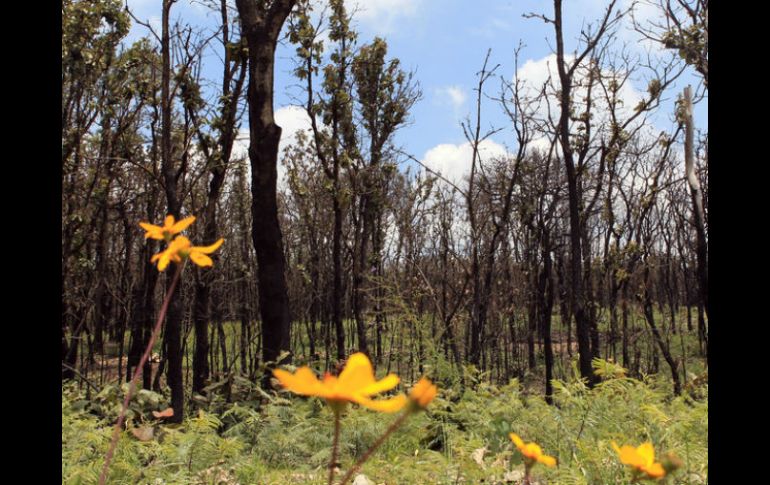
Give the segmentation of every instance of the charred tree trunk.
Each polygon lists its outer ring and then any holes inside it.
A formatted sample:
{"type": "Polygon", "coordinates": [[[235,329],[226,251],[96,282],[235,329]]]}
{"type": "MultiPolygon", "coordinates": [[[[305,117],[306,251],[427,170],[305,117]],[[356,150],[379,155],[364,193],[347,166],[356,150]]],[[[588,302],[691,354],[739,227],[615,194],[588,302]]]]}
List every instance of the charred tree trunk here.
{"type": "MultiPolygon", "coordinates": [[[[345,334],[342,317],[342,302],[343,298],[342,281],[342,210],[338,195],[339,189],[339,164],[335,162],[334,167],[334,208],[333,251],[333,287],[332,318],[336,333],[337,355],[338,360],[343,360],[345,356],[345,351],[344,344],[345,334]]],[[[327,353],[329,346],[327,342],[327,353]]],[[[330,333],[331,332],[327,332],[327,337],[330,333]]]]}
{"type": "MultiPolygon", "coordinates": [[[[181,202],[178,195],[178,181],[180,173],[176,170],[172,158],[171,119],[170,66],[170,50],[169,19],[172,0],[163,0],[162,32],[162,61],[161,104],[162,130],[161,139],[162,169],[167,201],[168,213],[179,219],[181,211],[181,202]]],[[[167,378],[167,383],[171,390],[171,404],[175,414],[167,421],[175,423],[181,423],[184,417],[184,395],[182,365],[181,338],[181,328],[183,312],[182,305],[182,295],[183,285],[179,285],[177,290],[173,293],[169,305],[166,318],[166,328],[164,340],[168,365],[167,378]]],[[[175,262],[169,266],[169,274],[174,274],[177,270],[175,262]]],[[[167,277],[166,286],[166,291],[170,291],[172,279],[167,277]]]]}
{"type": "MultiPolygon", "coordinates": [[[[652,298],[649,289],[650,283],[650,273],[649,266],[645,266],[644,275],[644,282],[642,301],[645,318],[652,332],[655,342],[664,358],[669,366],[672,376],[674,391],[675,395],[681,395],[681,384],[678,372],[678,362],[672,356],[668,347],[655,323],[652,298]]],[[[657,364],[654,369],[657,371],[657,364]]],[[[657,355],[655,360],[657,361],[657,355]]]]}
{"type": "Polygon", "coordinates": [[[193,319],[195,331],[195,346],[193,356],[193,366],[192,389],[193,393],[201,393],[205,385],[205,380],[208,379],[210,372],[208,360],[209,345],[208,336],[208,332],[210,297],[210,288],[208,282],[203,280],[208,275],[204,274],[200,274],[196,280],[195,295],[195,304],[193,312],[193,319]]]}
{"type": "Polygon", "coordinates": [[[358,350],[369,355],[366,332],[366,323],[364,319],[364,309],[366,304],[365,283],[369,279],[370,269],[368,248],[373,228],[374,211],[372,197],[372,178],[374,174],[368,172],[376,168],[373,161],[372,167],[365,167],[360,175],[362,179],[359,211],[360,231],[357,238],[358,244],[356,257],[357,263],[354,267],[353,292],[353,310],[358,340],[358,350]]]}
{"type": "MultiPolygon", "coordinates": [[[[284,22],[295,4],[295,0],[274,0],[268,8],[261,2],[250,0],[237,0],[236,2],[248,48],[248,106],[250,137],[249,156],[251,164],[252,218],[252,240],[257,255],[259,300],[262,323],[262,357],[265,362],[276,362],[281,352],[290,348],[290,321],[282,235],[279,223],[276,193],[278,147],[282,129],[275,123],[273,107],[274,61],[277,40],[284,22]]],[[[262,384],[268,385],[267,374],[262,384]]]]}
{"type": "Polygon", "coordinates": [[[557,40],[557,65],[561,88],[560,99],[561,111],[558,126],[558,137],[562,149],[567,178],[569,209],[570,232],[569,237],[570,242],[571,312],[575,318],[579,358],[579,368],[582,376],[588,379],[589,385],[594,386],[598,381],[592,367],[591,322],[587,312],[584,282],[582,254],[580,201],[578,190],[578,174],[575,167],[570,139],[569,121],[570,117],[571,96],[574,68],[577,64],[569,69],[567,68],[564,50],[561,0],[554,0],[555,12],[554,23],[557,40]]]}
{"type": "Polygon", "coordinates": [[[543,230],[542,254],[543,262],[543,267],[539,275],[538,282],[538,310],[540,321],[540,325],[543,336],[544,351],[545,357],[545,399],[549,404],[553,404],[553,389],[552,384],[554,360],[551,335],[551,318],[554,301],[554,292],[552,272],[552,264],[550,243],[550,239],[547,233],[543,230]]]}
{"type": "MultiPolygon", "coordinates": [[[[188,112],[195,121],[201,147],[207,159],[211,176],[206,204],[203,215],[205,245],[213,244],[217,238],[217,207],[224,182],[236,133],[235,127],[239,101],[245,79],[246,63],[240,56],[229,56],[224,57],[232,60],[224,65],[221,94],[223,101],[221,113],[222,123],[215,147],[210,147],[208,140],[201,131],[195,110],[188,107],[188,112]],[[235,78],[235,85],[231,90],[231,84],[235,78]]],[[[196,341],[193,363],[193,392],[201,392],[210,371],[207,358],[209,347],[207,327],[210,319],[211,291],[211,271],[201,269],[196,280],[194,318],[196,341]]],[[[225,46],[230,45],[228,14],[226,0],[221,0],[222,41],[225,46]]]]}

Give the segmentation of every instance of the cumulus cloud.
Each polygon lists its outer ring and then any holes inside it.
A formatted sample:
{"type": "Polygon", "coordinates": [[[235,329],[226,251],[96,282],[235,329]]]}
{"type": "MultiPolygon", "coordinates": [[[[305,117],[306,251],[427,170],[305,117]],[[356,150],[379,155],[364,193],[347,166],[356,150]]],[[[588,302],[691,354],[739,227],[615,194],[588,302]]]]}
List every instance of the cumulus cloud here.
{"type": "MultiPolygon", "coordinates": [[[[554,123],[559,119],[560,111],[559,101],[556,94],[560,87],[555,53],[538,60],[527,60],[517,72],[518,78],[521,84],[520,97],[525,101],[532,100],[542,92],[544,86],[548,99],[548,103],[542,102],[532,107],[534,116],[542,120],[552,119],[554,123]]],[[[619,101],[616,110],[619,120],[623,120],[631,115],[637,105],[643,98],[643,94],[633,87],[630,80],[622,81],[625,76],[624,72],[613,72],[606,68],[601,68],[601,76],[608,82],[613,76],[617,78],[620,85],[617,95],[619,101]]],[[[574,84],[572,95],[576,116],[583,112],[588,94],[587,60],[575,71],[574,84]]],[[[609,124],[609,105],[605,98],[603,90],[594,83],[592,90],[591,110],[592,116],[592,126],[596,127],[609,124]]],[[[568,63],[574,62],[574,56],[565,56],[568,63]]]]}
{"type": "MultiPolygon", "coordinates": [[[[281,161],[285,148],[296,142],[297,138],[297,134],[301,131],[310,132],[312,128],[309,117],[304,109],[298,106],[284,106],[275,111],[274,115],[276,124],[282,128],[278,157],[279,160],[277,168],[278,174],[278,189],[282,190],[287,187],[286,172],[285,166],[281,161]]],[[[233,158],[248,158],[248,149],[250,141],[249,136],[249,127],[240,130],[233,148],[233,158]]]]}
{"type": "Polygon", "coordinates": [[[618,30],[618,38],[626,44],[631,50],[639,53],[648,52],[654,56],[663,54],[666,50],[659,43],[644,36],[637,31],[637,26],[643,30],[650,29],[654,31],[658,30],[657,26],[665,25],[666,21],[666,16],[664,12],[655,1],[646,0],[642,1],[636,0],[622,0],[620,3],[620,8],[627,9],[631,12],[624,17],[618,30]]]}
{"type": "Polygon", "coordinates": [[[553,143],[554,139],[550,137],[546,136],[543,136],[532,139],[527,146],[527,153],[530,154],[533,152],[538,152],[545,155],[549,153],[553,146],[554,153],[558,156],[561,155],[561,150],[558,141],[555,144],[553,143]]]}
{"type": "MultiPolygon", "coordinates": [[[[660,25],[665,23],[665,14],[657,4],[657,0],[619,0],[616,5],[615,10],[625,12],[630,10],[631,14],[626,14],[617,25],[617,39],[622,42],[632,51],[639,53],[650,52],[653,56],[665,52],[660,45],[638,33],[635,28],[634,21],[643,28],[650,28],[652,22],[660,25]]],[[[584,24],[590,23],[595,27],[606,11],[608,4],[607,0],[578,0],[571,2],[565,2],[563,14],[565,18],[573,18],[578,19],[584,24]]],[[[576,26],[581,24],[576,22],[576,26]]]]}
{"type": "MultiPolygon", "coordinates": [[[[472,161],[473,151],[471,144],[467,142],[462,144],[440,144],[428,150],[423,157],[422,163],[432,171],[440,175],[456,185],[461,184],[465,177],[469,176],[472,161]]],[[[508,155],[505,147],[488,139],[481,142],[479,148],[479,156],[482,163],[486,162],[492,159],[508,155]]]]}
{"type": "Polygon", "coordinates": [[[312,131],[311,121],[304,108],[297,106],[286,106],[275,111],[275,115],[276,124],[282,128],[282,134],[279,149],[279,154],[283,152],[286,147],[296,142],[298,132],[305,131],[309,136],[312,131]]]}

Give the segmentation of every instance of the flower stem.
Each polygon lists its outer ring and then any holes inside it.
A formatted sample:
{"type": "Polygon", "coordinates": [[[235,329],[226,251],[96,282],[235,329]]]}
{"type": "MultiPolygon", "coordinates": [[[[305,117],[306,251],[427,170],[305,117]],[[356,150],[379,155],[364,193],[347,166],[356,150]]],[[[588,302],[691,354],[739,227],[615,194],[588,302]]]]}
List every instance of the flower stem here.
{"type": "Polygon", "coordinates": [[[145,351],[135,369],[116,424],[112,437],[111,443],[106,455],[104,464],[99,479],[99,485],[105,485],[110,463],[112,459],[120,434],[121,429],[124,421],[126,412],[140,374],[151,353],[152,349],[160,331],[161,326],[167,312],[171,297],[174,292],[184,265],[184,263],[176,265],[176,270],[169,288],[163,302],[152,334],[145,351]]]}
{"type": "Polygon", "coordinates": [[[390,426],[352,467],[348,471],[344,476],[339,485],[343,485],[353,477],[353,475],[384,442],[390,434],[399,428],[412,413],[410,411],[406,411],[393,422],[390,426]]]}
{"type": "Polygon", "coordinates": [[[340,429],[340,410],[334,407],[333,407],[335,419],[334,430],[334,434],[331,458],[329,465],[329,474],[328,485],[332,485],[337,460],[338,446],[339,437],[340,429]]]}

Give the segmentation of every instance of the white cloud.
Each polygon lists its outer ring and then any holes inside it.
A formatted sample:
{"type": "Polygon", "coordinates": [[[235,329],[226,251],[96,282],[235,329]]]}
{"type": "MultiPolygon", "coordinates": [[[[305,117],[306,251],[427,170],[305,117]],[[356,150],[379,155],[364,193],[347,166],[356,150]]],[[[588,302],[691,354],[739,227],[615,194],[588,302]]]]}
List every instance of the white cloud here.
{"type": "Polygon", "coordinates": [[[311,121],[304,108],[297,106],[286,106],[278,109],[274,114],[276,124],[282,128],[282,133],[279,148],[279,158],[286,147],[296,142],[297,132],[304,131],[310,133],[312,129],[311,121]]]}
{"type": "MultiPolygon", "coordinates": [[[[421,163],[431,171],[439,174],[463,191],[467,190],[468,180],[472,162],[473,150],[469,141],[461,144],[440,144],[428,150],[423,157],[421,163]]],[[[481,142],[479,148],[479,160],[481,164],[486,165],[492,161],[498,159],[512,157],[504,146],[488,139],[481,142]]],[[[454,219],[451,230],[459,242],[470,233],[470,225],[467,218],[461,216],[454,219]]],[[[461,197],[453,191],[449,197],[461,197]]],[[[444,183],[440,178],[439,185],[444,183]]],[[[437,197],[435,191],[433,197],[437,197]]],[[[464,201],[459,204],[464,205],[464,201]]]]}
{"type": "MultiPolygon", "coordinates": [[[[541,136],[531,140],[527,147],[527,153],[531,153],[536,151],[542,154],[547,155],[551,149],[553,142],[553,138],[546,136],[541,136]]],[[[557,156],[561,154],[560,146],[558,142],[554,146],[554,152],[557,156]]]]}
{"type": "Polygon", "coordinates": [[[395,26],[395,22],[401,17],[410,17],[415,16],[421,6],[422,0],[345,0],[346,7],[349,13],[355,12],[354,19],[360,21],[377,34],[386,34],[392,32],[395,26]]]}
{"type": "MultiPolygon", "coordinates": [[[[560,108],[556,93],[560,88],[560,84],[556,64],[556,55],[552,54],[538,60],[527,60],[517,73],[522,86],[520,96],[524,101],[534,99],[542,90],[544,86],[549,99],[548,103],[541,102],[538,106],[533,107],[533,115],[542,120],[550,119],[556,124],[560,114],[560,108]]],[[[620,122],[632,114],[634,109],[644,96],[631,85],[632,80],[628,79],[620,85],[617,95],[619,102],[616,111],[620,122]]],[[[603,89],[594,83],[592,91],[592,126],[597,127],[609,124],[609,105],[605,98],[603,89]]],[[[584,61],[583,65],[576,70],[572,95],[574,106],[574,111],[579,115],[584,110],[585,100],[588,94],[587,86],[588,82],[586,74],[588,61],[584,61]]],[[[612,71],[602,68],[601,74],[607,84],[614,73],[620,83],[625,73],[612,71]]],[[[574,61],[574,56],[565,56],[569,65],[574,61]]]]}
{"type": "MultiPolygon", "coordinates": [[[[634,29],[634,18],[637,24],[643,28],[651,28],[650,22],[665,24],[665,16],[656,0],[619,0],[614,10],[624,12],[631,10],[634,15],[628,14],[623,17],[617,26],[617,39],[625,43],[630,50],[637,53],[644,53],[649,51],[653,56],[661,54],[665,51],[660,44],[645,38],[634,29]]],[[[573,2],[565,2],[563,14],[565,18],[573,18],[578,19],[585,24],[590,23],[595,30],[600,20],[606,11],[608,4],[607,0],[577,0],[573,2]]],[[[575,21],[575,26],[582,25],[575,21]]]]}
{"type": "MultiPolygon", "coordinates": [[[[283,154],[286,147],[296,142],[298,132],[312,130],[310,120],[304,108],[297,106],[286,106],[280,108],[274,112],[275,123],[282,128],[282,132],[279,147],[277,172],[278,170],[278,191],[284,190],[287,186],[286,175],[286,169],[282,161],[283,154]]],[[[240,157],[248,159],[248,149],[250,141],[248,127],[240,130],[233,148],[233,158],[240,157]]]]}
{"type": "Polygon", "coordinates": [[[453,85],[436,88],[434,90],[434,96],[433,103],[438,106],[444,107],[448,106],[451,107],[454,118],[459,119],[465,114],[463,111],[467,99],[467,95],[464,89],[457,85],[453,85]]]}
{"type": "Polygon", "coordinates": [[[467,96],[464,90],[460,86],[455,85],[438,88],[436,89],[436,93],[442,102],[444,101],[448,101],[454,109],[459,109],[465,103],[467,96]]]}
{"type": "Polygon", "coordinates": [[[645,37],[637,31],[634,22],[636,23],[638,27],[644,30],[650,29],[654,31],[659,30],[653,25],[665,25],[665,15],[659,6],[652,2],[647,1],[623,0],[621,6],[625,9],[632,9],[631,13],[625,17],[618,31],[618,37],[634,50],[638,52],[648,52],[660,55],[666,51],[659,43],[645,37]]]}
{"type": "MultiPolygon", "coordinates": [[[[453,144],[440,144],[428,150],[423,157],[422,163],[432,171],[438,173],[443,177],[462,188],[461,182],[470,174],[473,152],[471,144],[467,142],[459,145],[453,144]]],[[[491,140],[483,140],[479,147],[479,156],[482,164],[492,159],[508,155],[505,147],[491,140]]]]}

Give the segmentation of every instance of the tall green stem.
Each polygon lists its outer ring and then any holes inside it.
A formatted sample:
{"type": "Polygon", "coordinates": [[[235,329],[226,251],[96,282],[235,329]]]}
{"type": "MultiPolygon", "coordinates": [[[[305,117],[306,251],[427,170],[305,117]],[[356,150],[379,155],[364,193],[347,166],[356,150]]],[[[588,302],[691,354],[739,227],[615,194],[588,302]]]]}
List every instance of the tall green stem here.
{"type": "Polygon", "coordinates": [[[184,263],[175,265],[176,269],[170,286],[165,297],[152,334],[144,353],[136,367],[121,409],[112,437],[110,446],[105,457],[105,462],[102,469],[99,480],[99,485],[105,485],[108,471],[118,441],[129,403],[135,389],[138,378],[142,370],[150,355],[155,342],[158,336],[170,302],[171,297],[174,292],[184,265],[184,263]]]}

